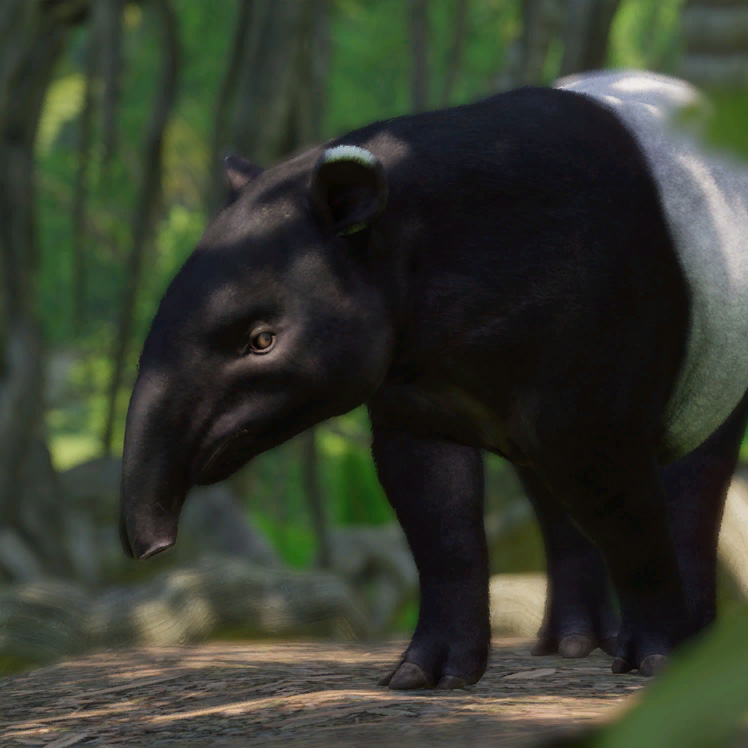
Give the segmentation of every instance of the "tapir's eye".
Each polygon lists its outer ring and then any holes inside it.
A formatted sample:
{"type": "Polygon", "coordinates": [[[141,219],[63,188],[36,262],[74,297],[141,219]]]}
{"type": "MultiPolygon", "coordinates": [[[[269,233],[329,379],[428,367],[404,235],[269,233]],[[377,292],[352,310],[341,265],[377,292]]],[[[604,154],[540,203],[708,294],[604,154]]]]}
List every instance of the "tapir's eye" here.
{"type": "Polygon", "coordinates": [[[249,351],[253,353],[266,353],[270,351],[274,345],[276,337],[276,335],[269,331],[263,331],[259,332],[256,332],[251,335],[249,345],[249,351]]]}

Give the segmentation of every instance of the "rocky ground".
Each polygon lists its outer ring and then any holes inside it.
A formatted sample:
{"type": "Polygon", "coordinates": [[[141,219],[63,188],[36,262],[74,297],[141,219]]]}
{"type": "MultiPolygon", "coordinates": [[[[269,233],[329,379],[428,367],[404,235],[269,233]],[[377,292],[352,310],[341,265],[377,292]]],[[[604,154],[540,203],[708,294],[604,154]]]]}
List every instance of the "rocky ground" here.
{"type": "Polygon", "coordinates": [[[502,638],[495,643],[491,666],[478,685],[456,692],[395,692],[375,686],[377,679],[395,662],[403,642],[381,645],[304,642],[215,643],[178,647],[121,650],[87,656],[0,680],[0,745],[4,747],[136,746],[344,746],[388,745],[513,746],[558,744],[559,739],[616,716],[631,703],[646,681],[637,675],[615,676],[610,673],[610,659],[599,652],[581,661],[529,657],[529,641],[502,638]]]}

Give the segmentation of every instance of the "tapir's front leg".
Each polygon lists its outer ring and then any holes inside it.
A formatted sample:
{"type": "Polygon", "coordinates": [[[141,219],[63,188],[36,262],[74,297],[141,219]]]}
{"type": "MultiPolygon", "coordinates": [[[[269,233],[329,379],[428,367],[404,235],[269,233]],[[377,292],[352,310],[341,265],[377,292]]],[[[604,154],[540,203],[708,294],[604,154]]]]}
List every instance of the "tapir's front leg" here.
{"type": "Polygon", "coordinates": [[[402,433],[374,429],[372,448],[380,480],[406,534],[419,572],[420,586],[420,606],[418,623],[410,644],[394,672],[380,683],[394,689],[438,688],[451,689],[477,682],[485,671],[490,643],[488,592],[488,558],[483,518],[483,469],[480,451],[450,442],[418,438],[402,433]]]}

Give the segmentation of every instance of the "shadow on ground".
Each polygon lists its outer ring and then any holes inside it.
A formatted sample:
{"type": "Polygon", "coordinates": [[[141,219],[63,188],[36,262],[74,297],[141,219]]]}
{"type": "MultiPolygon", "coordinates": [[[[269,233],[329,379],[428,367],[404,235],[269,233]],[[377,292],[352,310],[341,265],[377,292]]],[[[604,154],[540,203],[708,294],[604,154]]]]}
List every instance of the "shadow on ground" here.
{"type": "Polygon", "coordinates": [[[394,692],[374,685],[395,661],[404,643],[377,645],[313,643],[213,643],[194,646],[114,651],[70,661],[0,680],[0,746],[18,746],[101,746],[390,745],[511,746],[534,745],[616,716],[646,682],[638,676],[612,676],[609,657],[597,653],[583,661],[529,657],[529,642],[503,640],[495,642],[491,665],[480,684],[457,692],[394,692]]]}

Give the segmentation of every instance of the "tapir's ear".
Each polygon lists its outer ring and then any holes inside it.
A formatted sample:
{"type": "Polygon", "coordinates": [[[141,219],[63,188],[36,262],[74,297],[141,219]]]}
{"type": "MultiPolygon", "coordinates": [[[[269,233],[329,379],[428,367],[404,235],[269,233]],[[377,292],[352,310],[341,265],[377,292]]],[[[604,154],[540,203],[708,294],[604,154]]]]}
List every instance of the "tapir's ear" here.
{"type": "Polygon", "coordinates": [[[387,198],[387,187],[383,167],[377,158],[366,149],[351,145],[341,145],[326,150],[315,164],[311,183],[310,202],[318,217],[338,235],[349,235],[365,229],[384,209],[387,198]]]}
{"type": "Polygon", "coordinates": [[[254,164],[247,159],[237,155],[227,155],[224,160],[226,177],[229,185],[233,193],[237,192],[249,182],[259,175],[263,171],[262,168],[254,164]]]}

